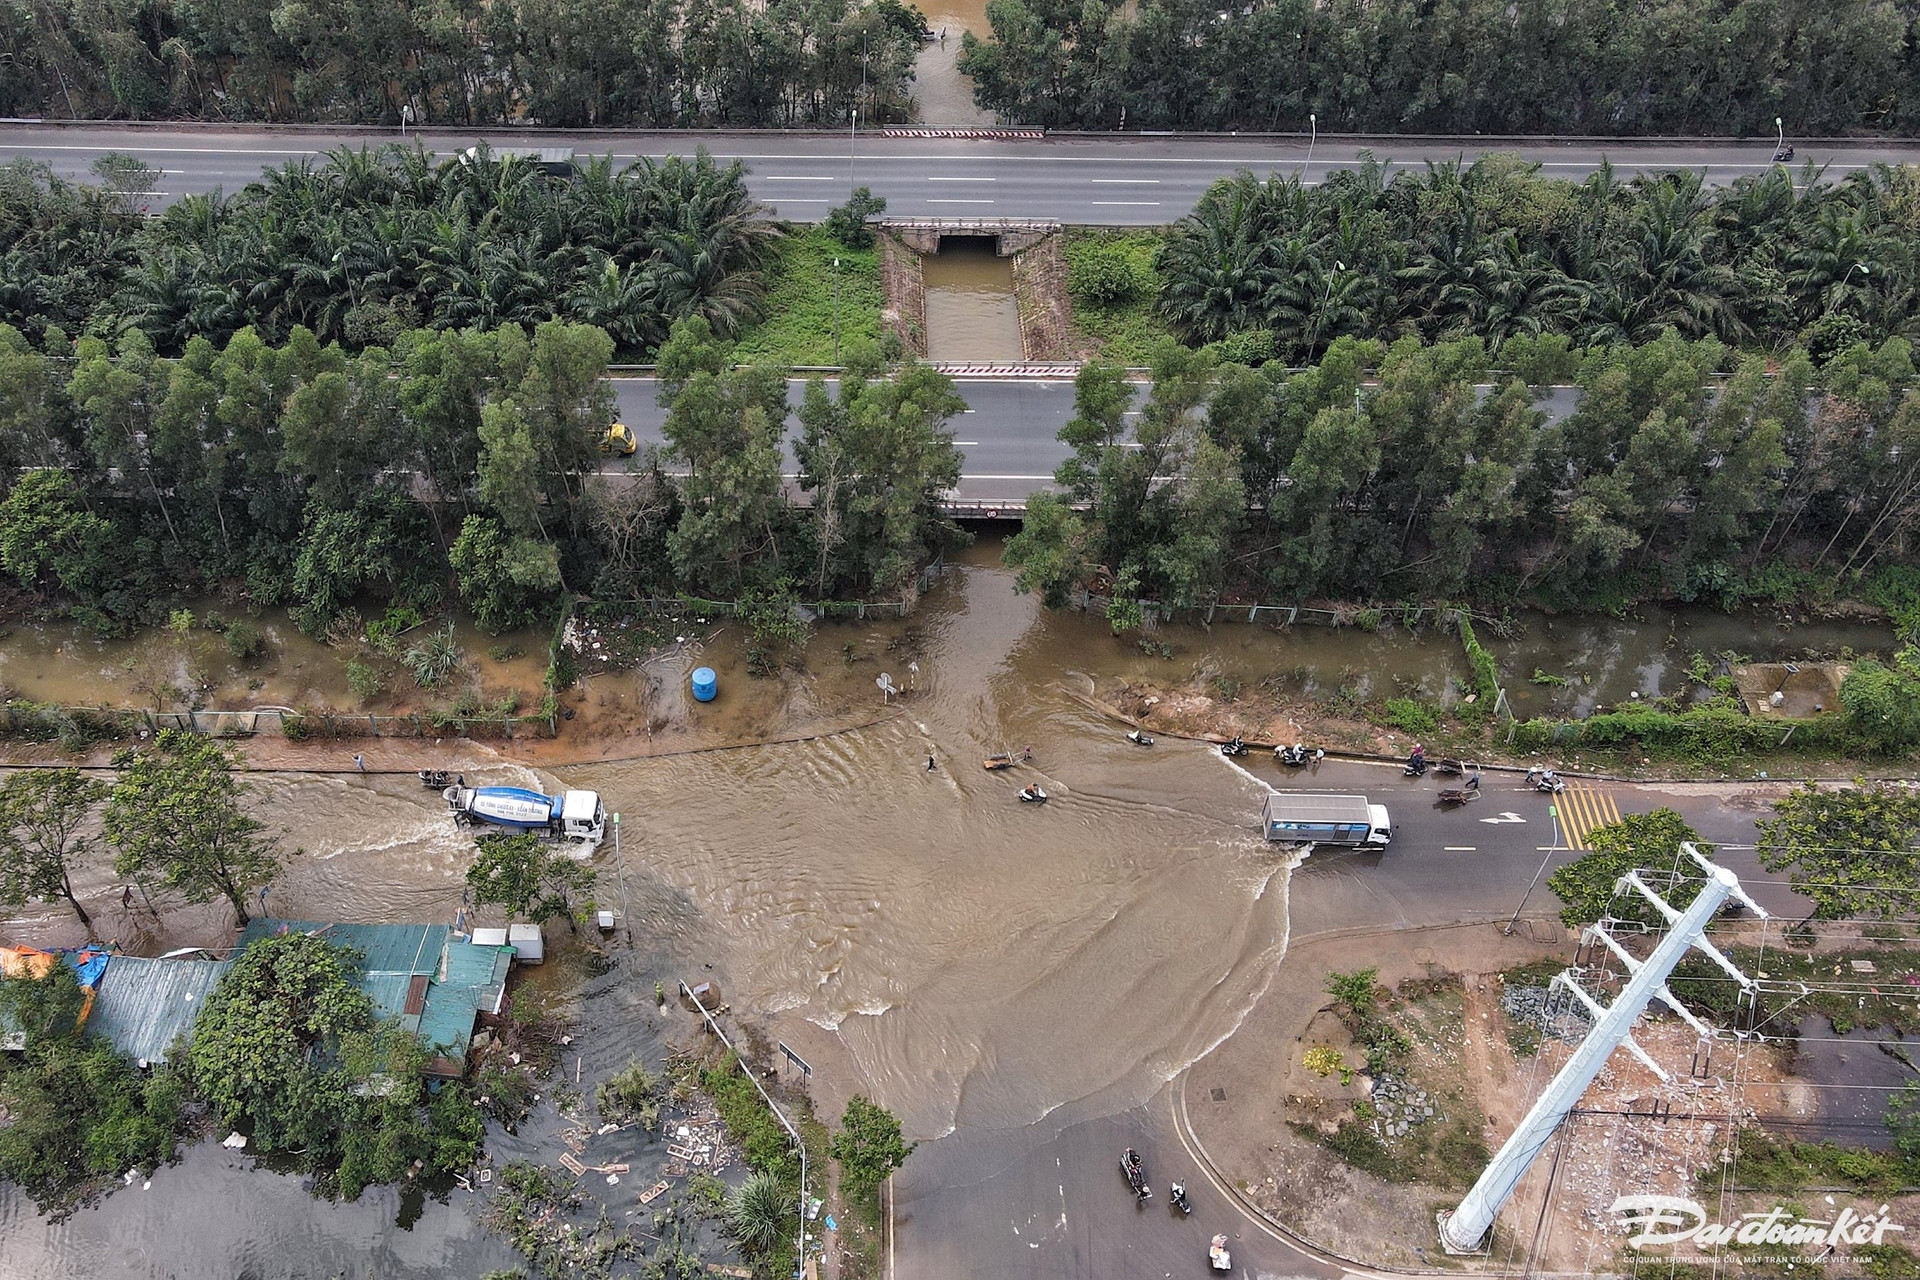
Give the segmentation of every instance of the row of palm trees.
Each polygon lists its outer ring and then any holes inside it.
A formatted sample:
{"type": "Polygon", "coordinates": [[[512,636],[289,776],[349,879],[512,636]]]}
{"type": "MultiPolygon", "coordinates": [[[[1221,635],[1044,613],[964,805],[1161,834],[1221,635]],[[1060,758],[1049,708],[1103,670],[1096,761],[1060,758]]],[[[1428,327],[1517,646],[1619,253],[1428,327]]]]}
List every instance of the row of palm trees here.
{"type": "Polygon", "coordinates": [[[1516,334],[1565,333],[1584,345],[1643,344],[1668,327],[1745,346],[1777,348],[1808,339],[1816,349],[1920,332],[1920,267],[1913,238],[1920,227],[1920,170],[1879,165],[1830,183],[1812,165],[1795,173],[1782,166],[1711,189],[1698,172],[1676,171],[1622,180],[1606,165],[1580,183],[1541,178],[1538,166],[1496,156],[1397,172],[1375,158],[1309,189],[1292,176],[1242,174],[1216,184],[1173,230],[1159,252],[1160,312],[1190,341],[1211,342],[1245,330],[1271,330],[1282,355],[1307,360],[1339,336],[1481,337],[1493,348],[1516,334]]]}
{"type": "Polygon", "coordinates": [[[488,154],[438,161],[421,150],[390,146],[331,152],[320,162],[292,161],[235,195],[189,195],[148,221],[131,198],[66,184],[24,165],[0,174],[0,240],[7,282],[0,286],[0,319],[36,336],[52,323],[69,332],[143,329],[161,351],[178,351],[196,334],[220,343],[248,325],[275,343],[299,326],[354,347],[386,342],[408,328],[481,328],[565,318],[601,326],[629,351],[656,346],[676,319],[698,314],[726,336],[758,316],[764,297],[763,271],[781,230],[747,192],[743,165],[716,163],[706,152],[616,168],[606,159],[587,161],[574,182],[554,180],[521,160],[488,154]]]}

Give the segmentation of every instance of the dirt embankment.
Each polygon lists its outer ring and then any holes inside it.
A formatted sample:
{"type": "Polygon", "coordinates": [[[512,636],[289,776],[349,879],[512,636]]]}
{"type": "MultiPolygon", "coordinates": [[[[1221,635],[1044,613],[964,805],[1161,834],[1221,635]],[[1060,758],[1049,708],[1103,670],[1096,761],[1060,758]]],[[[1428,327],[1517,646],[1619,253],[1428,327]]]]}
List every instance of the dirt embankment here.
{"type": "Polygon", "coordinates": [[[1060,361],[1079,357],[1072,343],[1071,309],[1067,289],[1067,266],[1060,233],[1055,232],[1013,256],[1012,277],[1024,356],[1028,361],[1060,361]]]}
{"type": "Polygon", "coordinates": [[[924,272],[921,254],[892,234],[882,231],[878,238],[883,295],[882,321],[898,335],[907,354],[924,360],[928,351],[924,272]]]}

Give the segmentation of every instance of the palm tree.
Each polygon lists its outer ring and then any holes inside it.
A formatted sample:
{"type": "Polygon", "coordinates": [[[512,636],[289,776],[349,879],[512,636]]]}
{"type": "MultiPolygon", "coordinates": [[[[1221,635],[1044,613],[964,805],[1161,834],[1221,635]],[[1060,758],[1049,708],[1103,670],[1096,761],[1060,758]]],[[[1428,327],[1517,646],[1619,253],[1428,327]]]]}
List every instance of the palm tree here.
{"type": "Polygon", "coordinates": [[[1237,330],[1258,327],[1265,318],[1267,294],[1286,275],[1271,264],[1271,228],[1259,182],[1246,172],[1216,184],[1203,196],[1193,213],[1181,220],[1159,250],[1156,265],[1164,283],[1157,305],[1162,314],[1191,341],[1217,341],[1237,330]]]}
{"type": "Polygon", "coordinates": [[[790,1196],[787,1188],[775,1173],[763,1170],[752,1174],[728,1197],[727,1218],[729,1228],[750,1254],[765,1254],[784,1241],[797,1214],[797,1196],[790,1196]]]}

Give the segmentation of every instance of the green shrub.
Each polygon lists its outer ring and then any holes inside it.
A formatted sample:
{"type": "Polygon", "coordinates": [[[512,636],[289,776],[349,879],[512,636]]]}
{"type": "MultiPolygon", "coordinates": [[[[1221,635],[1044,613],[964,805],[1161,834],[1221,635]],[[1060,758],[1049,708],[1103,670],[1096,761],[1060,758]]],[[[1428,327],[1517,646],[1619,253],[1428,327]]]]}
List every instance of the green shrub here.
{"type": "Polygon", "coordinates": [[[362,661],[358,658],[349,658],[346,664],[347,681],[349,689],[363,704],[379,697],[386,692],[387,684],[385,674],[376,664],[362,661]]]}
{"type": "Polygon", "coordinates": [[[1439,718],[1435,709],[1415,699],[1403,698],[1391,698],[1384,704],[1388,721],[1405,732],[1417,736],[1431,735],[1439,726],[1439,718]]]}
{"type": "Polygon", "coordinates": [[[1221,362],[1238,364],[1256,368],[1276,358],[1279,351],[1274,332],[1267,329],[1251,329],[1234,332],[1217,344],[1221,362]]]}
{"type": "Polygon", "coordinates": [[[240,661],[250,661],[260,656],[266,648],[266,637],[260,628],[247,620],[236,620],[226,624],[222,630],[223,639],[227,649],[233,658],[240,661]]]}
{"type": "Polygon", "coordinates": [[[1125,252],[1114,246],[1092,245],[1071,256],[1068,275],[1068,288],[1077,300],[1088,306],[1107,307],[1123,305],[1135,299],[1142,291],[1143,282],[1134,264],[1125,252]]]}
{"type": "Polygon", "coordinates": [[[773,1115],[736,1056],[730,1051],[718,1066],[701,1071],[701,1085],[713,1099],[729,1135],[739,1148],[746,1163],[755,1170],[771,1174],[783,1180],[797,1180],[799,1171],[798,1157],[786,1132],[773,1115]]]}

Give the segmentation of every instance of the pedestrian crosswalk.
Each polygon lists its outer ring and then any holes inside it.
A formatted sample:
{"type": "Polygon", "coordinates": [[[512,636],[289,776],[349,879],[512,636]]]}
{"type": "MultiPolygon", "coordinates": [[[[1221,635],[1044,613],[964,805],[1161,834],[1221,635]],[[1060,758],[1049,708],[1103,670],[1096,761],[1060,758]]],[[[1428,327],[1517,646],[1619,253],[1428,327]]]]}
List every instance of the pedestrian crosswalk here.
{"type": "Polygon", "coordinates": [[[1574,784],[1554,798],[1562,834],[1561,842],[1565,847],[1583,851],[1590,848],[1588,840],[1594,829],[1620,821],[1621,814],[1611,793],[1591,786],[1574,784]]]}

